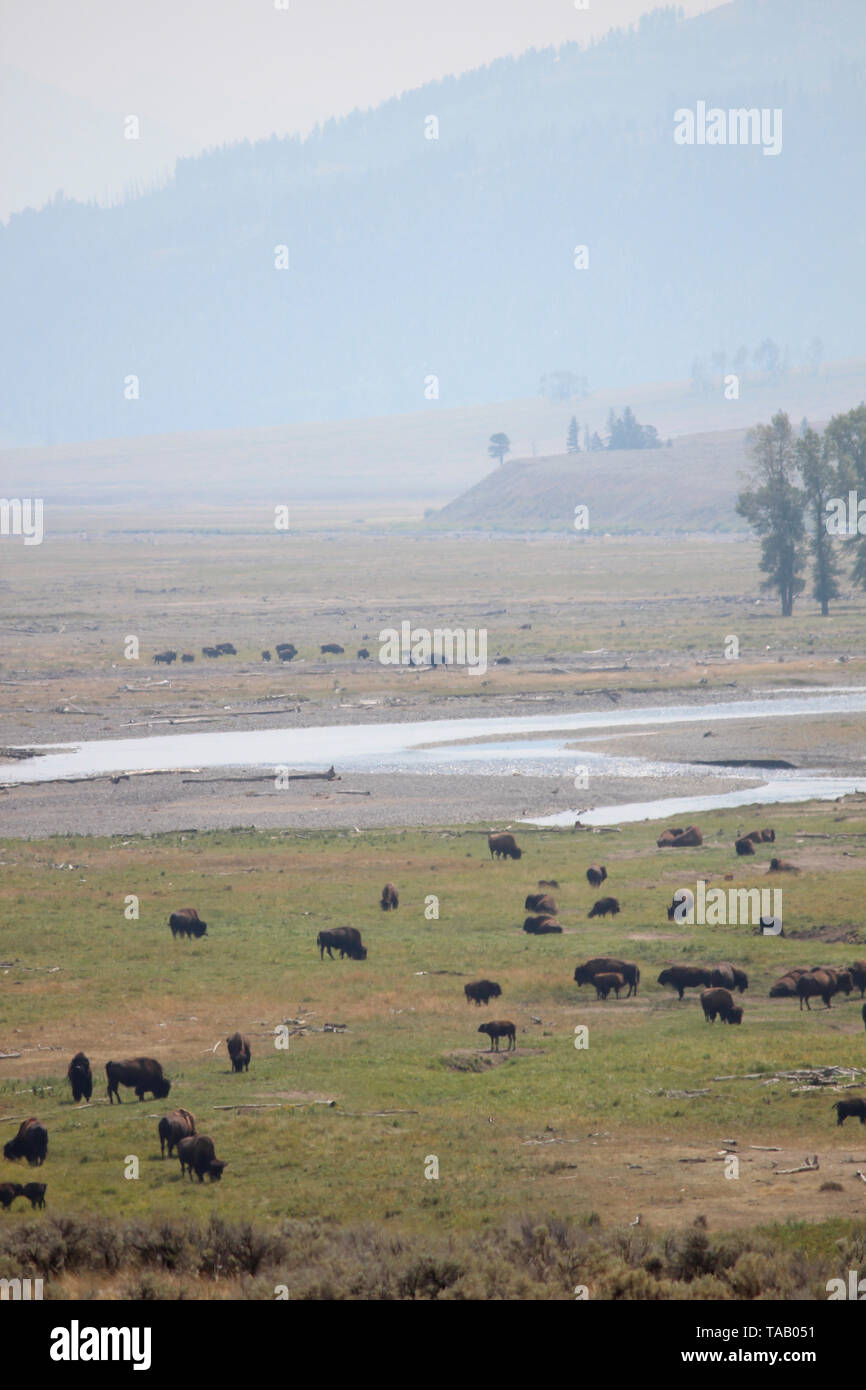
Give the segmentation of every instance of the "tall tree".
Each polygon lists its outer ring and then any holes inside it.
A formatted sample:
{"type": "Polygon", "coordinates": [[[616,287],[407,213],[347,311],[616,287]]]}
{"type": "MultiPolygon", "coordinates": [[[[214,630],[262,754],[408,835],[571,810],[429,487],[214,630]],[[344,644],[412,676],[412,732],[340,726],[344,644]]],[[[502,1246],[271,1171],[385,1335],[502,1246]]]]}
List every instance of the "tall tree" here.
{"type": "Polygon", "coordinates": [[[569,426],[566,445],[568,453],[576,453],[580,451],[578,424],[576,417],[572,416],[569,426]]]}
{"type": "Polygon", "coordinates": [[[488,448],[488,453],[491,458],[495,458],[499,460],[500,465],[503,463],[505,455],[511,451],[510,440],[506,433],[499,432],[490,436],[488,448]]]}
{"type": "MultiPolygon", "coordinates": [[[[831,417],[826,428],[824,438],[829,457],[835,463],[841,491],[855,489],[866,497],[866,403],[862,403],[848,412],[831,417]]],[[[866,588],[866,536],[861,536],[857,543],[857,551],[852,577],[860,587],[866,588]]]]}
{"type": "Polygon", "coordinates": [[[807,427],[795,444],[795,451],[805,495],[809,543],[813,564],[813,597],[820,603],[822,616],[829,616],[829,601],[839,597],[838,577],[839,563],[833,537],[828,528],[827,501],[840,491],[839,473],[830,458],[831,448],[815,431],[807,427]]]}
{"type": "Polygon", "coordinates": [[[791,424],[786,412],[777,412],[769,425],[760,424],[751,432],[750,449],[754,467],[749,487],[738,495],[737,510],[749,523],[761,539],[760,569],[768,576],[762,587],[777,590],[780,596],[782,616],[792,616],[795,598],[806,585],[800,574],[805,562],[804,494],[796,484],[797,462],[791,424]]]}

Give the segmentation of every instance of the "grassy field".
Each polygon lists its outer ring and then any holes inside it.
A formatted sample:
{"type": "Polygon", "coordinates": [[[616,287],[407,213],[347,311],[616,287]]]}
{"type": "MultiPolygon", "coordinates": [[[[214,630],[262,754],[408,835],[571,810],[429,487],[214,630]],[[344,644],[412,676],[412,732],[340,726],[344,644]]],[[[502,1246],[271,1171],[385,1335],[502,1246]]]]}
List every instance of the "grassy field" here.
{"type": "MultiPolygon", "coordinates": [[[[38,1175],[2,1160],[2,1181],[47,1180],[48,1210],[35,1218],[20,1200],[0,1220],[8,1260],[10,1233],[55,1220],[248,1223],[262,1232],[291,1231],[300,1276],[299,1232],[326,1229],[329,1241],[359,1225],[418,1253],[500,1232],[517,1217],[616,1231],[638,1216],[651,1233],[705,1221],[711,1233],[767,1227],[802,1216],[817,1225],[799,1244],[828,1260],[837,1240],[862,1228],[863,1188],[853,1171],[866,1163],[866,1140],[851,1126],[837,1130],[828,1088],[796,1094],[793,1081],[713,1079],[820,1065],[865,1066],[865,1035],[856,998],[801,1013],[793,1001],[768,999],[768,987],[786,965],[843,964],[866,954],[861,919],[866,801],[757,812],[754,823],[775,825],[778,838],[745,869],[732,852],[737,813],[717,813],[704,822],[705,846],[679,855],[654,847],[658,828],[644,823],[604,837],[518,828],[526,849],[521,863],[491,863],[482,831],[323,834],[239,832],[97,841],[74,837],[2,844],[0,1051],[22,1054],[0,1062],[0,1128],[8,1137],[15,1118],[35,1113],[49,1127],[49,1157],[38,1175]],[[677,927],[663,911],[675,888],[734,874],[729,886],[762,886],[771,849],[800,864],[802,873],[783,876],[785,939],[756,937],[748,927],[677,927]],[[734,960],[750,973],[743,1027],[706,1026],[694,993],[682,1002],[655,983],[659,969],[672,960],[734,960]],[[177,1161],[160,1160],[155,1118],[172,1104],[191,1108],[229,1166],[221,1185],[181,1182],[177,1161]],[[137,1055],[157,1056],[173,1081],[169,1102],[106,1104],[104,1061],[137,1055]],[[637,998],[598,1002],[571,979],[577,961],[602,952],[638,961],[643,979],[637,998]],[[562,937],[530,938],[521,931],[523,898],[539,878],[557,879],[562,937]],[[317,930],[348,922],[360,928],[370,954],[365,962],[318,960],[317,930]],[[624,911],[610,922],[587,921],[586,865],[603,859],[624,911]],[[97,1085],[91,1107],[74,1107],[64,1077],[67,1059],[81,1047],[93,1061],[97,1085]],[[477,1024],[489,1017],[511,1018],[518,1027],[517,1054],[490,1059],[477,1024]],[[202,942],[173,941],[166,922],[171,909],[195,904],[210,926],[202,942]],[[489,1010],[465,1004],[462,984],[483,974],[501,982],[503,997],[489,1010]],[[223,1040],[237,1028],[252,1038],[250,1073],[232,1076],[223,1040]],[[738,1180],[725,1180],[719,1145],[733,1139],[742,1164],[738,1180]],[[400,911],[382,914],[377,893],[389,877],[400,886],[400,911]],[[820,1171],[783,1177],[807,1152],[820,1154],[820,1171]],[[287,1051],[274,1047],[273,1029],[286,1019],[294,1021],[287,1051]],[[140,899],[139,920],[123,917],[128,894],[140,899]],[[578,1023],[589,1026],[589,1048],[573,1046],[578,1023]],[[439,897],[439,920],[425,919],[425,900],[439,897]],[[130,1155],[139,1159],[139,1179],[123,1177],[130,1155]],[[439,1160],[439,1180],[424,1177],[431,1155],[439,1160]]],[[[95,1288],[93,1272],[72,1277],[73,1260],[54,1292],[95,1288]]],[[[607,1287],[600,1255],[595,1290],[607,1287]]]]}

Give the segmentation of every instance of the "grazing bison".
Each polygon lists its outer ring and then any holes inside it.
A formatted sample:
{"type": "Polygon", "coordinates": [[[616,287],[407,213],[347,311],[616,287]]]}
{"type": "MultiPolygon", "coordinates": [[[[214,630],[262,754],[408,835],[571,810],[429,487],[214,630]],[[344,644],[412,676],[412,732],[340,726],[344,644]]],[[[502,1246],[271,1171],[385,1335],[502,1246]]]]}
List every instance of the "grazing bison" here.
{"type": "Polygon", "coordinates": [[[167,1147],[168,1157],[171,1157],[172,1149],[177,1146],[182,1139],[196,1135],[196,1124],[195,1117],[189,1111],[182,1108],[178,1108],[161,1117],[158,1123],[158,1131],[161,1147],[161,1155],[165,1157],[167,1147]]]}
{"type": "Polygon", "coordinates": [[[591,959],[577,967],[574,973],[574,979],[578,986],[589,983],[593,983],[595,976],[600,973],[616,973],[621,975],[628,986],[628,995],[637,994],[640,977],[639,967],[634,963],[614,958],[603,957],[591,959]]]}
{"type": "Polygon", "coordinates": [[[855,1116],[859,1118],[861,1125],[866,1125],[866,1099],[859,1097],[838,1101],[834,1105],[837,1115],[837,1125],[842,1126],[846,1118],[855,1116]]]}
{"type": "Polygon", "coordinates": [[[177,657],[177,653],[174,651],[166,651],[153,655],[153,663],[171,664],[177,657]]]}
{"type": "Polygon", "coordinates": [[[261,653],[261,658],[263,662],[269,662],[273,659],[270,650],[263,650],[261,653]]]}
{"type": "Polygon", "coordinates": [[[221,655],[236,655],[237,653],[236,649],[232,643],[221,643],[216,645],[216,651],[221,655]]]}
{"type": "Polygon", "coordinates": [[[44,1208],[45,1204],[45,1194],[47,1187],[46,1183],[30,1182],[23,1186],[21,1194],[31,1202],[31,1209],[44,1208]]]}
{"type": "MultiPolygon", "coordinates": [[[[828,966],[816,968],[822,970],[830,977],[834,985],[833,994],[843,993],[847,996],[850,995],[853,985],[853,979],[850,971],[828,966]]],[[[816,973],[814,969],[809,973],[816,973]]]]}
{"type": "Polygon", "coordinates": [[[694,910],[694,893],[688,889],[679,889],[674,893],[671,904],[667,909],[667,917],[668,921],[686,922],[689,916],[694,910]]]}
{"type": "Polygon", "coordinates": [[[360,933],[357,929],[347,926],[321,931],[317,937],[317,944],[320,950],[320,959],[324,959],[324,951],[328,951],[329,958],[333,959],[332,948],[339,949],[341,960],[345,955],[356,960],[365,960],[367,956],[367,949],[363,946],[360,933]]]}
{"type": "Polygon", "coordinates": [[[592,982],[596,989],[596,999],[607,999],[612,988],[615,992],[617,1000],[621,989],[626,987],[626,982],[620,972],[599,972],[593,978],[592,982]]]}
{"type": "Polygon", "coordinates": [[[771,988],[769,992],[769,997],[796,997],[796,983],[800,976],[809,973],[805,967],[796,967],[787,971],[784,976],[780,977],[771,988]]]}
{"type": "Polygon", "coordinates": [[[588,914],[588,918],[593,918],[599,916],[603,918],[607,915],[617,915],[620,911],[620,903],[616,898],[610,897],[606,897],[602,899],[597,900],[588,914]]]}
{"type": "Polygon", "coordinates": [[[735,841],[735,848],[737,855],[742,856],[751,855],[755,854],[754,845],[749,837],[741,837],[735,841]]]}
{"type": "Polygon", "coordinates": [[[738,992],[742,993],[749,988],[748,976],[746,972],[740,968],[735,965],[731,966],[734,978],[734,986],[738,992]]]}
{"type": "Polygon", "coordinates": [[[555,880],[539,880],[537,886],[540,890],[553,889],[559,889],[559,883],[555,880]]]}
{"type": "Polygon", "coordinates": [[[8,1210],[15,1197],[24,1195],[24,1189],[19,1183],[13,1183],[5,1182],[0,1185],[0,1203],[4,1210],[8,1210]]]}
{"type": "Polygon", "coordinates": [[[344,654],[344,648],[340,645],[336,643],[327,643],[320,646],[320,652],[323,654],[344,654]]]}
{"type": "Polygon", "coordinates": [[[685,829],[673,829],[665,831],[657,841],[657,846],[662,848],[667,847],[690,847],[703,845],[703,838],[700,829],[696,826],[691,826],[685,829]]]}
{"type": "Polygon", "coordinates": [[[506,1050],[511,1050],[516,1047],[516,1028],[514,1023],[510,1021],[492,1021],[479,1025],[478,1031],[487,1034],[491,1041],[490,1051],[499,1051],[499,1039],[504,1036],[508,1039],[508,1046],[506,1050]]]}
{"type": "Polygon", "coordinates": [[[93,1080],[89,1060],[83,1052],[79,1052],[72,1058],[67,1071],[67,1076],[71,1086],[74,1102],[78,1104],[81,1100],[90,1101],[93,1087],[93,1080]]]}
{"type": "Polygon", "coordinates": [[[233,1072],[238,1073],[244,1070],[248,1071],[251,1057],[251,1051],[248,1039],[238,1031],[226,1039],[227,1047],[232,1066],[233,1072]]]}
{"type": "Polygon", "coordinates": [[[742,1021],[743,1011],[742,1007],[734,1004],[733,997],[728,989],[719,987],[705,990],[701,993],[700,1000],[707,1023],[713,1023],[718,1014],[722,1022],[739,1025],[742,1021]]]}
{"type": "Polygon", "coordinates": [[[831,1008],[830,999],[836,991],[836,981],[826,971],[818,970],[800,975],[796,982],[796,992],[799,999],[801,1012],[805,1000],[807,1011],[810,1011],[809,998],[814,997],[823,998],[826,1008],[831,1008]]]}
{"type": "Polygon", "coordinates": [[[110,1061],[106,1063],[107,1091],[111,1105],[115,1096],[120,1104],[119,1085],[133,1088],[139,1101],[143,1101],[145,1093],[151,1093],[155,1099],[164,1099],[169,1095],[171,1082],[163,1075],[161,1064],[153,1058],[141,1057],[121,1062],[110,1061]]]}
{"type": "Polygon", "coordinates": [[[602,866],[592,865],[587,869],[586,874],[587,881],[592,887],[596,888],[600,886],[602,882],[606,880],[607,876],[606,867],[602,866]]]}
{"type": "Polygon", "coordinates": [[[729,962],[722,962],[714,966],[710,967],[711,975],[710,986],[724,988],[730,991],[735,988],[734,968],[729,962]]]}
{"type": "Polygon", "coordinates": [[[798,866],[775,857],[770,860],[768,871],[779,872],[799,872],[798,866]]]}
{"type": "Polygon", "coordinates": [[[526,917],[522,929],[529,934],[541,935],[546,934],[562,934],[562,926],[551,917],[544,915],[526,917]]]}
{"type": "Polygon", "coordinates": [[[385,911],[396,910],[399,905],[399,898],[397,889],[393,883],[387,882],[383,888],[380,901],[380,908],[385,911]]]}
{"type": "Polygon", "coordinates": [[[513,834],[506,832],[491,832],[488,836],[488,844],[491,858],[508,858],[519,860],[522,855],[522,851],[517,845],[513,834]]]}
{"type": "Polygon", "coordinates": [[[370,659],[370,654],[368,648],[362,648],[357,650],[357,659],[366,660],[370,659]]]}
{"type": "Polygon", "coordinates": [[[195,909],[183,909],[170,915],[169,924],[174,938],[178,935],[199,938],[207,933],[207,923],[200,919],[195,909]]]}
{"type": "Polygon", "coordinates": [[[707,987],[711,986],[711,971],[706,967],[681,963],[665,969],[659,975],[657,981],[661,986],[670,985],[677,991],[680,999],[684,998],[684,990],[688,988],[707,987]]]}
{"type": "Polygon", "coordinates": [[[860,997],[863,998],[866,991],[866,961],[862,960],[856,960],[848,969],[851,976],[854,987],[860,989],[860,997]]]}
{"type": "Polygon", "coordinates": [[[21,1121],[17,1134],[4,1145],[4,1157],[10,1160],[25,1158],[29,1166],[40,1166],[44,1161],[47,1153],[48,1141],[47,1129],[34,1116],[21,1121]]]}
{"type": "Polygon", "coordinates": [[[181,1177],[187,1169],[191,1180],[194,1171],[198,1179],[202,1183],[206,1174],[211,1182],[220,1181],[227,1162],[215,1159],[215,1150],[212,1138],[206,1135],[195,1135],[180,1140],[177,1146],[178,1157],[181,1165],[181,1177]]]}
{"type": "Polygon", "coordinates": [[[524,905],[525,910],[548,916],[555,916],[558,910],[554,898],[550,895],[542,892],[527,894],[524,905]]]}
{"type": "Polygon", "coordinates": [[[502,991],[499,984],[486,979],[467,983],[464,987],[464,992],[467,1003],[473,1002],[479,1007],[482,1003],[486,1006],[491,998],[501,996],[502,991]]]}
{"type": "Polygon", "coordinates": [[[214,647],[204,647],[201,649],[203,655],[209,658],[218,658],[220,654],[219,650],[214,647]]]}
{"type": "Polygon", "coordinates": [[[194,654],[188,653],[184,653],[181,658],[182,662],[187,664],[194,663],[195,659],[194,654]]]}

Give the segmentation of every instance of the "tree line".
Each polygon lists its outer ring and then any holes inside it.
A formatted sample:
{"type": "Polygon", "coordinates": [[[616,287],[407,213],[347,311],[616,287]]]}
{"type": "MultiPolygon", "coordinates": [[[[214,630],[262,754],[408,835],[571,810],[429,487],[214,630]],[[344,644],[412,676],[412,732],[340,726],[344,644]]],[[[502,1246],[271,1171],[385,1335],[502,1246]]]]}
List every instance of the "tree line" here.
{"type": "Polygon", "coordinates": [[[830,602],[840,596],[839,579],[843,569],[839,536],[857,536],[850,579],[866,589],[866,402],[831,419],[822,434],[811,428],[805,419],[796,433],[785,411],[774,415],[769,424],[760,424],[750,433],[748,445],[753,467],[747,486],[738,496],[737,509],[761,539],[760,569],[766,575],[762,588],[779,592],[782,616],[791,616],[795,600],[807,585],[806,570],[811,575],[812,593],[824,616],[828,616],[830,602]],[[864,498],[861,528],[859,494],[864,498]]]}

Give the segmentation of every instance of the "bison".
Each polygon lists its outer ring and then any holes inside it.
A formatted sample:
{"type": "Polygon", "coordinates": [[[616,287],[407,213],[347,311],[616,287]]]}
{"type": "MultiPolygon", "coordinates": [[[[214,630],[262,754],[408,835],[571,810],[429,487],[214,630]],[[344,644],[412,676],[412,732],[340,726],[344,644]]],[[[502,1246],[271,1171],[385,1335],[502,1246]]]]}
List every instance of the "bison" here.
{"type": "Polygon", "coordinates": [[[271,662],[272,656],[270,650],[262,650],[261,655],[262,661],[267,662],[271,662]]]}
{"type": "Polygon", "coordinates": [[[387,882],[383,888],[380,901],[380,907],[383,911],[396,910],[399,905],[399,898],[397,889],[393,883],[387,882]]]}
{"type": "Polygon", "coordinates": [[[177,1149],[181,1167],[181,1177],[188,1169],[191,1181],[194,1171],[201,1184],[206,1174],[211,1182],[220,1181],[227,1162],[215,1159],[214,1141],[208,1135],[195,1135],[182,1139],[178,1144],[177,1149]]]}
{"type": "Polygon", "coordinates": [[[657,839],[657,847],[689,847],[698,846],[703,843],[702,833],[697,826],[691,826],[684,829],[678,828],[667,830],[657,839]]]}
{"type": "Polygon", "coordinates": [[[194,654],[188,653],[184,653],[181,658],[182,662],[187,664],[194,663],[195,659],[194,654]]]}
{"type": "Polygon", "coordinates": [[[237,653],[236,649],[231,642],[216,644],[216,651],[221,655],[227,654],[230,655],[236,655],[237,653]]]}
{"type": "Polygon", "coordinates": [[[491,998],[501,996],[502,991],[499,984],[486,979],[467,983],[464,987],[464,992],[467,1003],[473,1002],[479,1007],[482,1003],[486,1006],[491,998]]]}
{"type": "Polygon", "coordinates": [[[362,660],[367,660],[371,657],[368,648],[362,648],[357,650],[357,659],[362,660]]]}
{"type": "Polygon", "coordinates": [[[732,1024],[740,1024],[742,1020],[743,1010],[741,1006],[735,1005],[729,989],[720,987],[705,990],[701,993],[700,1000],[707,1023],[713,1023],[718,1014],[722,1022],[732,1024]]]}
{"type": "Polygon", "coordinates": [[[45,1194],[47,1187],[46,1183],[34,1182],[29,1182],[23,1186],[21,1195],[30,1200],[32,1209],[40,1208],[44,1208],[45,1204],[45,1194]]]}
{"type": "Polygon", "coordinates": [[[621,960],[617,958],[609,958],[605,957],[591,959],[576,968],[574,974],[574,979],[578,986],[593,982],[596,975],[600,973],[617,973],[621,975],[629,988],[629,995],[637,993],[640,977],[639,967],[634,963],[621,960]]]}
{"type": "Polygon", "coordinates": [[[161,1154],[165,1158],[167,1147],[168,1157],[171,1157],[172,1149],[177,1146],[182,1139],[196,1135],[196,1124],[195,1117],[188,1111],[182,1108],[178,1108],[161,1117],[158,1123],[158,1131],[161,1147],[161,1154]]]}
{"type": "Polygon", "coordinates": [[[232,1066],[233,1072],[238,1073],[244,1070],[248,1071],[251,1057],[251,1051],[248,1039],[238,1031],[226,1039],[227,1047],[232,1066]]]}
{"type": "Polygon", "coordinates": [[[607,876],[606,867],[602,866],[592,865],[587,869],[586,874],[587,881],[592,887],[596,888],[600,886],[602,882],[606,880],[607,876]]]}
{"type": "Polygon", "coordinates": [[[559,883],[555,880],[539,880],[537,886],[540,890],[553,889],[559,889],[559,883]]]}
{"type": "Polygon", "coordinates": [[[218,658],[220,654],[217,648],[208,646],[201,649],[203,655],[209,658],[218,658]]]}
{"type": "Polygon", "coordinates": [[[522,855],[522,851],[517,845],[513,834],[506,832],[490,832],[488,836],[488,844],[491,858],[508,858],[519,860],[522,855]]]}
{"type": "Polygon", "coordinates": [[[738,992],[742,993],[749,988],[748,976],[746,972],[740,968],[733,965],[731,967],[734,977],[734,986],[738,992]]]}
{"type": "Polygon", "coordinates": [[[5,1182],[0,1185],[0,1203],[4,1210],[8,1210],[13,1200],[18,1196],[24,1196],[24,1189],[19,1183],[13,1183],[5,1182]]]}
{"type": "Polygon", "coordinates": [[[524,909],[539,914],[550,916],[555,916],[557,912],[557,906],[553,897],[545,892],[529,893],[525,900],[524,909]]]}
{"type": "Polygon", "coordinates": [[[606,897],[596,901],[588,914],[588,918],[593,918],[599,916],[603,918],[607,915],[617,915],[620,911],[620,903],[616,898],[610,897],[606,897]]]}
{"type": "Polygon", "coordinates": [[[341,959],[346,956],[359,961],[367,959],[367,949],[363,946],[360,933],[357,929],[347,926],[321,931],[317,937],[317,944],[320,950],[320,959],[324,958],[325,949],[333,960],[332,949],[339,949],[341,959]]]}
{"type": "Polygon", "coordinates": [[[796,982],[796,992],[799,999],[800,1009],[802,1011],[804,1000],[808,1011],[810,1011],[809,998],[814,997],[821,997],[824,1001],[825,1005],[829,1010],[832,995],[836,992],[836,980],[823,970],[817,970],[799,976],[796,982]]]}
{"type": "Polygon", "coordinates": [[[837,1125],[842,1126],[846,1118],[855,1116],[859,1118],[861,1125],[866,1125],[866,1099],[859,1097],[846,1100],[839,1100],[834,1105],[837,1115],[837,1125]]]}
{"type": "Polygon", "coordinates": [[[120,1104],[119,1085],[133,1088],[139,1101],[143,1101],[145,1093],[149,1092],[157,1099],[164,1099],[169,1095],[171,1082],[163,1075],[161,1064],[153,1058],[141,1057],[120,1062],[110,1061],[106,1063],[107,1091],[111,1105],[115,1096],[120,1104]]]}
{"type": "Polygon", "coordinates": [[[862,960],[858,960],[848,967],[854,987],[860,989],[860,997],[863,998],[866,991],[866,961],[862,960]]]}
{"type": "Polygon", "coordinates": [[[192,936],[199,938],[207,933],[207,923],[200,918],[196,910],[188,908],[180,910],[170,915],[169,922],[173,937],[179,935],[188,937],[192,936]]]}
{"type": "Polygon", "coordinates": [[[750,840],[754,843],[771,843],[775,841],[775,831],[771,827],[766,829],[754,830],[741,837],[750,840]]]}
{"type": "Polygon", "coordinates": [[[791,863],[774,857],[770,861],[767,871],[780,872],[799,872],[798,867],[791,863]]]}
{"type": "Polygon", "coordinates": [[[737,855],[741,856],[754,855],[755,851],[754,846],[751,839],[747,837],[741,837],[735,841],[735,848],[737,855]]]}
{"type": "Polygon", "coordinates": [[[671,904],[667,909],[667,917],[668,921],[686,922],[689,916],[694,910],[694,893],[688,889],[679,889],[674,893],[671,904]]]}
{"type": "Polygon", "coordinates": [[[620,989],[626,987],[626,982],[620,972],[599,972],[593,978],[592,982],[596,989],[596,999],[607,999],[612,988],[615,992],[617,998],[619,998],[620,989]]]}
{"type": "Polygon", "coordinates": [[[155,654],[153,657],[153,662],[159,664],[171,664],[177,659],[177,652],[168,650],[163,652],[155,654]]]}
{"type": "Polygon", "coordinates": [[[772,998],[783,997],[797,997],[796,983],[800,976],[809,973],[804,967],[797,967],[787,971],[785,975],[779,978],[771,988],[768,996],[772,998]]]}
{"type": "Polygon", "coordinates": [[[508,1039],[508,1045],[506,1050],[511,1050],[516,1047],[516,1028],[514,1023],[510,1021],[492,1021],[479,1025],[478,1031],[487,1034],[491,1041],[490,1051],[499,1051],[499,1039],[504,1036],[508,1039]]]}
{"type": "Polygon", "coordinates": [[[705,967],[682,963],[664,969],[659,975],[657,981],[661,986],[670,985],[677,990],[679,999],[684,998],[684,990],[688,988],[707,987],[711,986],[711,970],[705,967]]]}
{"type": "Polygon", "coordinates": [[[296,649],[290,647],[286,648],[278,648],[277,651],[278,659],[283,662],[290,662],[297,654],[296,649]]]}
{"type": "Polygon", "coordinates": [[[71,1086],[74,1102],[78,1103],[83,1100],[90,1102],[93,1086],[93,1080],[89,1060],[83,1052],[79,1052],[73,1058],[68,1067],[67,1076],[71,1086]]]}
{"type": "Polygon", "coordinates": [[[562,934],[562,926],[551,917],[544,915],[528,916],[524,921],[523,928],[524,932],[537,935],[550,934],[562,934]]]}
{"type": "Polygon", "coordinates": [[[344,648],[340,645],[336,643],[327,643],[320,646],[320,652],[323,654],[344,654],[344,648]]]}
{"type": "Polygon", "coordinates": [[[47,1129],[34,1116],[21,1121],[17,1134],[4,1145],[3,1156],[9,1160],[25,1159],[30,1166],[38,1166],[43,1163],[47,1154],[48,1140],[47,1129]]]}

